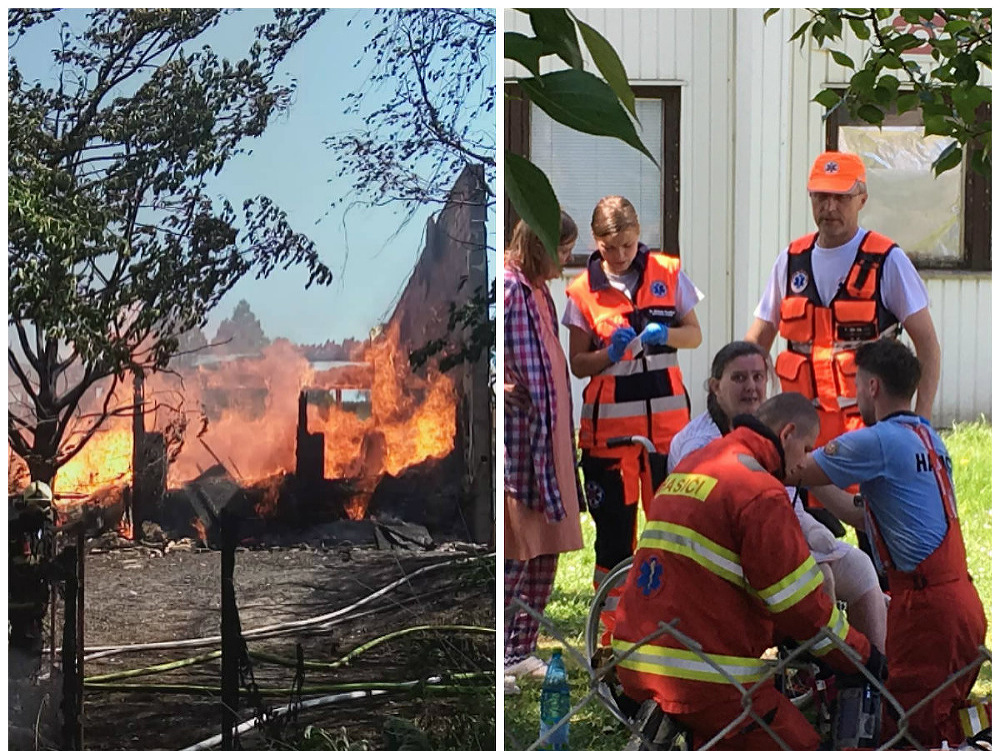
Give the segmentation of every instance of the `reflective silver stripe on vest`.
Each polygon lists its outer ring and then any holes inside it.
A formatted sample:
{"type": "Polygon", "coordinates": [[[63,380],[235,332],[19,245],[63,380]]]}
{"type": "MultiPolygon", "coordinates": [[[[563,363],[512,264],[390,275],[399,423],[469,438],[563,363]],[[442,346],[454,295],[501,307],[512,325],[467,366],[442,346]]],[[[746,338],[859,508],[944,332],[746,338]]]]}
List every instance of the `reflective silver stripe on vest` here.
{"type": "MultiPolygon", "coordinates": [[[[613,403],[601,403],[599,409],[600,418],[619,418],[642,417],[647,414],[647,401],[636,401],[635,402],[613,403]]],[[[650,409],[653,414],[678,410],[687,410],[687,398],[683,395],[674,395],[655,398],[649,401],[650,409]]],[[[594,404],[590,403],[582,404],[581,419],[593,419],[594,413],[594,404]]]]}
{"type": "MultiPolygon", "coordinates": [[[[839,396],[837,398],[838,406],[843,409],[856,406],[857,402],[856,398],[839,396]]],[[[821,407],[820,400],[815,397],[812,401],[813,406],[820,410],[821,407]]]]}
{"type": "Polygon", "coordinates": [[[646,525],[639,542],[640,547],[661,549],[687,557],[723,579],[741,588],[747,587],[744,574],[738,554],[722,546],[690,528],[674,523],[651,520],[646,525]]]}
{"type": "Polygon", "coordinates": [[[635,645],[629,642],[613,638],[612,646],[621,667],[641,672],[707,682],[729,684],[733,681],[742,684],[755,684],[774,672],[765,660],[706,653],[707,657],[717,665],[718,669],[696,653],[682,649],[670,648],[647,644],[641,646],[622,660],[622,655],[635,645]]]}
{"type": "MultiPolygon", "coordinates": [[[[847,351],[856,351],[860,346],[875,340],[865,340],[863,341],[834,341],[831,346],[831,351],[835,354],[847,351]]],[[[810,357],[812,349],[812,342],[788,341],[788,348],[792,351],[810,357]]],[[[897,339],[896,333],[897,324],[894,324],[879,333],[878,338],[888,338],[897,339]]]]}
{"type": "MultiPolygon", "coordinates": [[[[831,615],[826,625],[834,634],[842,640],[846,640],[850,627],[844,613],[835,605],[832,609],[831,615]]],[[[827,654],[835,648],[836,644],[833,640],[828,637],[824,637],[811,647],[809,651],[816,656],[821,657],[827,654]]]]}
{"type": "Polygon", "coordinates": [[[656,371],[678,366],[677,354],[676,352],[651,355],[644,358],[628,360],[622,360],[609,366],[600,374],[607,376],[628,376],[648,371],[656,371]]]}

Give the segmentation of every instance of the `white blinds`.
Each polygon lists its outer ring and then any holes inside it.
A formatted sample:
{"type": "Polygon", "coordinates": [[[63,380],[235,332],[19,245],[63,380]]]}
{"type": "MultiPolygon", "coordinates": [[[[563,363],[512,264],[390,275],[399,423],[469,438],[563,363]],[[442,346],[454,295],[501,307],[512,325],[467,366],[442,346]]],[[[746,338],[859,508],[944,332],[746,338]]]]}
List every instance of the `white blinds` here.
{"type": "MultiPolygon", "coordinates": [[[[548,175],[561,205],[577,223],[581,233],[573,252],[586,253],[594,248],[590,227],[591,214],[599,199],[607,195],[622,195],[632,202],[638,212],[641,226],[640,240],[653,249],[662,247],[663,177],[656,167],[647,157],[615,138],[593,136],[577,132],[557,123],[536,107],[532,106],[531,115],[530,149],[532,161],[548,175]]],[[[659,99],[636,99],[636,110],[641,127],[639,136],[661,166],[663,161],[663,101],[659,99]]]]}

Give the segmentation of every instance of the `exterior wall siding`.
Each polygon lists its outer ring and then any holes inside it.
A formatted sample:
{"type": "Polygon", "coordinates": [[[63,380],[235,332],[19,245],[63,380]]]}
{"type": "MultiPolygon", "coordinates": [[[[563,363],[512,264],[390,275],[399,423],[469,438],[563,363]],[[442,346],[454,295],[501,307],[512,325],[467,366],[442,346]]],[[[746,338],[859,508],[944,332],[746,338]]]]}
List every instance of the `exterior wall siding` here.
{"type": "MultiPolygon", "coordinates": [[[[603,34],[619,52],[633,84],[681,86],[680,245],[683,269],[707,296],[696,309],[705,338],[698,350],[681,352],[680,359],[695,415],[704,409],[704,388],[713,354],[726,343],[745,334],[777,253],[792,239],[815,229],[804,184],[813,159],[825,147],[823,109],[811,99],[823,86],[847,81],[846,71],[828,53],[786,42],[806,17],[804,10],[782,11],[763,24],[761,9],[589,9],[573,11],[603,34]]],[[[936,426],[991,415],[991,275],[923,272],[930,295],[930,307],[942,347],[942,373],[933,416],[936,426]]],[[[504,28],[531,34],[525,15],[507,9],[504,28]]],[[[863,43],[851,38],[842,48],[857,62],[864,58],[863,43]]],[[[560,315],[565,304],[565,281],[555,280],[552,290],[560,315]]],[[[505,61],[505,76],[524,75],[515,64],[505,61]]],[[[574,382],[574,396],[578,405],[583,382],[574,382]]],[[[548,61],[542,72],[557,67],[548,61]]]]}

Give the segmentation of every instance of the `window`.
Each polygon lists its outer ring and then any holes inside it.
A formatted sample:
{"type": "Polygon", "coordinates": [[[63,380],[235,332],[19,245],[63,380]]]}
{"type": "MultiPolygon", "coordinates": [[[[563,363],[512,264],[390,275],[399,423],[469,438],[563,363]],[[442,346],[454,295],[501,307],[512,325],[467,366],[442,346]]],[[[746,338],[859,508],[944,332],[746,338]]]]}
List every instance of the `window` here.
{"type": "MultiPolygon", "coordinates": [[[[590,217],[597,201],[605,195],[618,194],[627,197],[636,207],[642,226],[641,240],[651,248],[678,254],[680,91],[677,87],[633,87],[641,137],[660,165],[660,170],[642,154],[616,139],[597,137],[577,132],[560,124],[519,96],[516,86],[508,85],[505,103],[505,148],[530,158],[549,178],[562,206],[577,222],[580,232],[571,265],[583,263],[594,244],[589,232],[590,217]]],[[[505,238],[508,239],[516,217],[507,201],[505,205],[505,238]]]]}
{"type": "MultiPolygon", "coordinates": [[[[865,162],[868,176],[869,199],[861,214],[861,225],[887,235],[900,245],[920,269],[991,270],[991,191],[989,179],[972,171],[966,163],[935,178],[931,164],[952,139],[940,136],[923,137],[922,114],[918,111],[887,114],[882,128],[849,118],[846,112],[838,110],[827,121],[827,149],[857,152],[865,162]]],[[[987,107],[982,116],[991,117],[987,107]]]]}

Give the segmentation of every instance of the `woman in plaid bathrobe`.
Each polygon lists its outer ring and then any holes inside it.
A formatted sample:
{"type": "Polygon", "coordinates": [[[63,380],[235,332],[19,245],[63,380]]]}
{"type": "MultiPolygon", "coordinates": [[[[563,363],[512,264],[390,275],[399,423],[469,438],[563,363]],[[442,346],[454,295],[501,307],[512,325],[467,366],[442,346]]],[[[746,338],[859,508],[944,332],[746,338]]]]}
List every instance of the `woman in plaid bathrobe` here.
{"type": "Polygon", "coordinates": [[[558,553],[583,548],[579,517],[582,494],[578,483],[568,365],[559,340],[556,310],[548,289],[548,281],[559,276],[562,265],[571,253],[578,231],[571,218],[563,212],[558,264],[553,261],[536,235],[522,222],[517,223],[504,258],[504,412],[505,502],[504,518],[505,692],[515,692],[514,677],[524,675],[543,677],[546,664],[532,653],[536,644],[539,624],[532,615],[517,606],[507,609],[515,597],[539,614],[545,609],[554,583],[558,553]]]}

